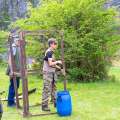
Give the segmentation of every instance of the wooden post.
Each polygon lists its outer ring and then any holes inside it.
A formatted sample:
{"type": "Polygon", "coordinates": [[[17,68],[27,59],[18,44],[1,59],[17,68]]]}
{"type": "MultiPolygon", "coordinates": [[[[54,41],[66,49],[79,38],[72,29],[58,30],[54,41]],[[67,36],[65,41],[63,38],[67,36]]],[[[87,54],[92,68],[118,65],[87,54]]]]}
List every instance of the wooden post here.
{"type": "Polygon", "coordinates": [[[64,90],[67,90],[67,86],[66,73],[66,69],[64,57],[64,33],[65,32],[61,31],[61,57],[63,66],[64,74],[65,74],[64,77],[64,90]]]}
{"type": "Polygon", "coordinates": [[[16,108],[19,108],[20,107],[19,103],[18,92],[16,78],[16,74],[15,76],[14,72],[16,72],[16,67],[14,58],[13,54],[12,43],[12,35],[11,37],[10,35],[8,40],[10,45],[10,51],[11,65],[11,69],[13,73],[13,79],[14,87],[16,99],[16,108]]]}
{"type": "Polygon", "coordinates": [[[44,52],[45,52],[47,48],[45,40],[45,36],[44,38],[43,34],[41,38],[44,46],[44,52]]]}
{"type": "Polygon", "coordinates": [[[22,85],[23,97],[23,116],[26,117],[29,115],[29,106],[28,91],[28,82],[26,68],[26,59],[25,46],[24,33],[22,32],[20,32],[20,63],[21,69],[20,67],[22,81],[22,85]]]}

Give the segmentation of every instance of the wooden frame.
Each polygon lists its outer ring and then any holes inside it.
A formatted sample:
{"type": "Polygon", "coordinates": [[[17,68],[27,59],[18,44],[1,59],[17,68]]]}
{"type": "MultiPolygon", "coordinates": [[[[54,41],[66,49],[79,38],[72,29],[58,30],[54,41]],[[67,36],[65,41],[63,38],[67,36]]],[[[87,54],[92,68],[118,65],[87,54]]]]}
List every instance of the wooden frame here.
{"type": "MultiPolygon", "coordinates": [[[[22,85],[23,99],[23,117],[34,116],[39,116],[56,114],[54,113],[38,114],[31,114],[29,111],[29,105],[28,90],[28,83],[27,72],[28,74],[27,70],[26,63],[26,58],[25,43],[26,43],[25,38],[26,35],[37,36],[45,35],[46,32],[57,32],[61,37],[61,60],[62,58],[64,72],[66,71],[65,68],[64,53],[64,33],[63,31],[49,30],[51,31],[47,30],[41,30],[37,31],[21,31],[18,33],[20,38],[20,67],[21,65],[20,69],[20,73],[22,81],[22,85]]],[[[13,79],[14,77],[15,96],[16,94],[16,108],[19,109],[20,107],[19,103],[18,92],[16,82],[16,75],[15,73],[16,71],[13,53],[12,48],[12,40],[13,36],[11,35],[10,35],[8,40],[9,42],[10,48],[11,62],[12,66],[12,70],[14,74],[13,79]]],[[[64,90],[66,90],[66,79],[64,79],[64,90]]],[[[44,45],[46,49],[45,42],[44,44],[44,45]]]]}

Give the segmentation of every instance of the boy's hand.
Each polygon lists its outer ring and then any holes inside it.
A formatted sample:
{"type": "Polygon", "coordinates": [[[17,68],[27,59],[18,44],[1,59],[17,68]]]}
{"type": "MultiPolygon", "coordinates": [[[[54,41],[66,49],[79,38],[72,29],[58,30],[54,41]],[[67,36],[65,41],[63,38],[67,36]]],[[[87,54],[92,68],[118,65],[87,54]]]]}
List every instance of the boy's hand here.
{"type": "Polygon", "coordinates": [[[65,76],[66,74],[64,69],[61,69],[62,74],[65,76]]]}
{"type": "Polygon", "coordinates": [[[62,64],[62,62],[63,61],[59,60],[55,62],[57,62],[57,64],[62,64]]]}
{"type": "Polygon", "coordinates": [[[13,76],[14,74],[14,72],[12,70],[10,73],[10,76],[13,76]]]}
{"type": "Polygon", "coordinates": [[[14,76],[14,72],[11,71],[10,73],[10,77],[13,77],[14,76]]]}

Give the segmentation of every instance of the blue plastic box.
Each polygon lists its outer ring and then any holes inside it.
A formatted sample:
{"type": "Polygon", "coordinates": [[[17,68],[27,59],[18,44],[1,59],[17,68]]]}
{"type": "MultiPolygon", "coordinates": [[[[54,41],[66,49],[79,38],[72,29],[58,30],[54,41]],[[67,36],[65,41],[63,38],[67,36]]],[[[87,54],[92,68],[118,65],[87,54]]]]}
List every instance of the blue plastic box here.
{"type": "Polygon", "coordinates": [[[72,106],[71,97],[68,91],[61,91],[57,92],[56,106],[58,115],[61,116],[70,116],[72,112],[72,106]]]}

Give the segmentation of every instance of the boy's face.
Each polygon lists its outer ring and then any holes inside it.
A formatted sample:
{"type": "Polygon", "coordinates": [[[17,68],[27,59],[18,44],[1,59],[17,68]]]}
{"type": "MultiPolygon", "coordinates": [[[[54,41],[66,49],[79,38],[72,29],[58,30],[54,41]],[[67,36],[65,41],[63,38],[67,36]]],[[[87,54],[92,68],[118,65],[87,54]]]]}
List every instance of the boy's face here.
{"type": "Polygon", "coordinates": [[[57,49],[57,44],[58,43],[54,42],[49,46],[52,47],[53,49],[57,49]]]}
{"type": "Polygon", "coordinates": [[[15,43],[18,47],[20,44],[19,40],[18,39],[16,42],[15,40],[15,43]]]}

